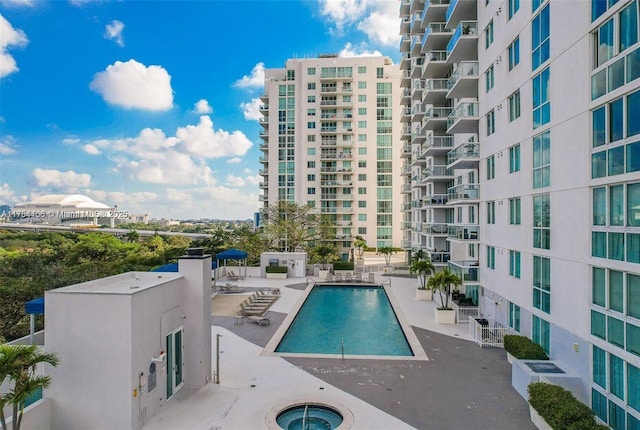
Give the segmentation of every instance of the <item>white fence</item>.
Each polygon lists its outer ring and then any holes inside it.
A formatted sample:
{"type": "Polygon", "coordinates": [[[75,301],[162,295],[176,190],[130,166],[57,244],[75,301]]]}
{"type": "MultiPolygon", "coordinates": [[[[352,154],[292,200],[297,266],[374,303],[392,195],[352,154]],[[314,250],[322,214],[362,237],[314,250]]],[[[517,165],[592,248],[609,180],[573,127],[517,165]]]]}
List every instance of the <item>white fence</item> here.
{"type": "Polygon", "coordinates": [[[480,308],[477,306],[460,306],[456,303],[452,301],[452,307],[456,312],[456,320],[459,324],[468,323],[471,319],[480,317],[480,308]]]}
{"type": "Polygon", "coordinates": [[[510,329],[492,320],[480,319],[470,317],[468,318],[469,328],[469,335],[476,343],[482,347],[498,347],[503,348],[503,341],[504,335],[510,333],[510,329]]]}

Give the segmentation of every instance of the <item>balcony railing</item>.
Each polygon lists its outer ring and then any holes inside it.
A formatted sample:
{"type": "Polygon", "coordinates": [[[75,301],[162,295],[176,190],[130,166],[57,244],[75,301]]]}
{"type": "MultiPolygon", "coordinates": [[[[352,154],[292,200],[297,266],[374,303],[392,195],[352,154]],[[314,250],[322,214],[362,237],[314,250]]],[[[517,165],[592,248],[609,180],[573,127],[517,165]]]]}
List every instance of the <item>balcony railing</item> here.
{"type": "Polygon", "coordinates": [[[426,80],[424,85],[424,89],[428,91],[439,90],[448,90],[448,80],[446,79],[429,79],[427,80],[426,80]]]}
{"type": "Polygon", "coordinates": [[[462,240],[478,240],[478,236],[479,228],[477,225],[449,225],[448,232],[448,237],[453,239],[462,240]]]}
{"type": "Polygon", "coordinates": [[[427,234],[436,235],[447,235],[448,233],[448,224],[444,223],[428,223],[430,224],[425,223],[425,227],[423,228],[423,232],[427,234]]]}
{"type": "Polygon", "coordinates": [[[442,252],[436,251],[427,251],[428,258],[429,258],[432,263],[437,264],[443,264],[447,263],[450,259],[450,252],[446,251],[442,252]]]}
{"type": "Polygon", "coordinates": [[[422,204],[428,206],[445,206],[448,200],[448,195],[446,194],[431,194],[429,195],[423,196],[422,200],[422,204]]]}
{"type": "Polygon", "coordinates": [[[451,114],[453,109],[450,107],[432,107],[428,109],[427,109],[425,113],[425,116],[431,118],[448,118],[450,114],[451,114]]]}
{"type": "Polygon", "coordinates": [[[478,270],[479,268],[477,259],[472,261],[449,261],[449,267],[451,272],[457,275],[461,278],[463,282],[478,282],[478,270]]]}
{"type": "Polygon", "coordinates": [[[448,196],[449,200],[474,199],[479,199],[479,184],[462,184],[457,186],[449,188],[448,191],[448,196]]]}
{"type": "Polygon", "coordinates": [[[456,65],[451,76],[448,80],[448,89],[452,89],[459,80],[464,77],[479,77],[479,67],[478,62],[461,62],[456,65]]]}
{"type": "Polygon", "coordinates": [[[451,1],[445,15],[445,20],[448,22],[453,12],[456,7],[459,0],[451,0],[451,1]]]}
{"type": "Polygon", "coordinates": [[[437,165],[433,166],[429,166],[424,169],[422,179],[423,181],[431,177],[436,176],[442,176],[444,177],[453,176],[453,170],[441,165],[437,165]]]}
{"type": "Polygon", "coordinates": [[[450,0],[426,0],[424,4],[423,9],[421,16],[421,20],[424,21],[427,12],[429,8],[430,7],[434,5],[448,5],[450,2],[450,0]]]}
{"type": "Polygon", "coordinates": [[[425,62],[427,63],[431,61],[437,61],[444,62],[447,60],[448,56],[448,52],[446,51],[430,51],[426,53],[425,58],[425,62]]]}
{"type": "Polygon", "coordinates": [[[478,102],[460,102],[450,114],[447,119],[447,128],[450,128],[457,121],[462,118],[477,118],[479,114],[479,109],[478,102]]]}
{"type": "Polygon", "coordinates": [[[421,148],[425,151],[430,148],[449,148],[453,147],[453,136],[430,136],[425,142],[421,148]]]}
{"type": "Polygon", "coordinates": [[[447,164],[451,164],[461,158],[479,158],[479,142],[468,142],[459,146],[447,154],[447,164]]]}
{"type": "MultiPolygon", "coordinates": [[[[478,30],[477,21],[461,21],[456,28],[448,44],[446,49],[449,54],[453,51],[457,43],[462,36],[477,36],[478,30]]],[[[454,5],[453,2],[450,7],[454,5]]],[[[456,3],[459,0],[455,0],[456,3]]]]}

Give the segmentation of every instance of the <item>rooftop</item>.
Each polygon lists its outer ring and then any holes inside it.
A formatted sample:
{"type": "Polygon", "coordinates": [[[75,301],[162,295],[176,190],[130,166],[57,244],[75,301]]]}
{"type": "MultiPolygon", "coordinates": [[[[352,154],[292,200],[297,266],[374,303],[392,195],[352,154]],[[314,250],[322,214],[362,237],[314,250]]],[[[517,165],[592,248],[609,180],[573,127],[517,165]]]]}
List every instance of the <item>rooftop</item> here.
{"type": "Polygon", "coordinates": [[[47,294],[101,294],[124,295],[131,295],[162,284],[181,278],[184,276],[178,273],[164,272],[130,272],[121,274],[55,289],[48,291],[47,294]]]}

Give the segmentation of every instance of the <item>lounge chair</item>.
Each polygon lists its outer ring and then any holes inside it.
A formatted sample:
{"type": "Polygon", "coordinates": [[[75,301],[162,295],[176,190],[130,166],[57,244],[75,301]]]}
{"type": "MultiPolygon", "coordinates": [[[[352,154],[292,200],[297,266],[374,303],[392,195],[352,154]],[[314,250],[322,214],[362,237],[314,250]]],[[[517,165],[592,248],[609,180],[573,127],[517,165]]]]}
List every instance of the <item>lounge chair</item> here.
{"type": "Polygon", "coordinates": [[[266,325],[270,325],[270,318],[269,318],[262,316],[248,316],[247,319],[248,321],[252,321],[256,323],[261,326],[266,325]]]}
{"type": "Polygon", "coordinates": [[[358,283],[363,281],[362,273],[356,273],[355,276],[355,282],[358,283]]]}
{"type": "Polygon", "coordinates": [[[327,272],[326,277],[324,280],[327,282],[332,282],[333,280],[333,275],[329,272],[327,272]]]}
{"type": "Polygon", "coordinates": [[[220,291],[222,292],[231,293],[235,293],[244,292],[245,288],[240,286],[228,283],[227,284],[219,286],[220,291]]]}
{"type": "Polygon", "coordinates": [[[237,315],[248,316],[261,316],[265,313],[266,309],[264,308],[257,309],[253,308],[247,308],[243,301],[240,305],[240,310],[237,315]]]}
{"type": "Polygon", "coordinates": [[[265,301],[269,301],[272,302],[276,301],[279,297],[278,295],[267,294],[263,292],[259,291],[254,294],[254,297],[256,297],[256,299],[261,299],[265,301]]]}
{"type": "Polygon", "coordinates": [[[229,270],[226,275],[229,280],[240,280],[244,278],[240,276],[235,274],[235,272],[231,270],[229,270]]]}
{"type": "Polygon", "coordinates": [[[335,281],[337,282],[341,282],[343,281],[343,277],[342,273],[339,273],[335,275],[335,281]]]}
{"type": "Polygon", "coordinates": [[[249,297],[246,301],[247,301],[252,305],[268,305],[273,303],[274,299],[268,297],[258,296],[258,295],[254,293],[253,295],[249,297]]]}
{"type": "Polygon", "coordinates": [[[350,273],[346,273],[345,276],[345,281],[347,282],[351,282],[352,280],[352,274],[350,273]]]}
{"type": "Polygon", "coordinates": [[[246,308],[251,309],[262,309],[266,310],[271,304],[272,303],[266,303],[254,302],[249,298],[243,302],[246,308]]]}
{"type": "Polygon", "coordinates": [[[372,272],[371,271],[368,275],[368,282],[373,283],[375,283],[375,274],[372,272]]]}

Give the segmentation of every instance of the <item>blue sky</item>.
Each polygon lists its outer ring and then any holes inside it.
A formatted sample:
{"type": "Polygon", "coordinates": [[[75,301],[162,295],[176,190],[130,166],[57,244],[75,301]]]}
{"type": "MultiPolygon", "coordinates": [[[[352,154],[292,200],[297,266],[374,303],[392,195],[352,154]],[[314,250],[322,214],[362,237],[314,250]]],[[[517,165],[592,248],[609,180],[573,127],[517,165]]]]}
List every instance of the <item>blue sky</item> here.
{"type": "Polygon", "coordinates": [[[259,102],[264,68],[282,68],[288,58],[333,53],[349,56],[377,53],[399,60],[398,0],[242,1],[66,1],[0,0],[0,204],[12,205],[45,194],[83,194],[132,213],[150,213],[153,218],[203,218],[248,219],[259,207],[259,102]]]}

